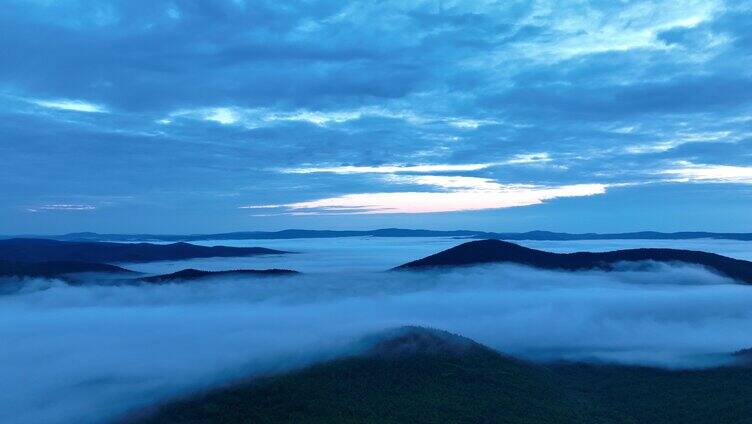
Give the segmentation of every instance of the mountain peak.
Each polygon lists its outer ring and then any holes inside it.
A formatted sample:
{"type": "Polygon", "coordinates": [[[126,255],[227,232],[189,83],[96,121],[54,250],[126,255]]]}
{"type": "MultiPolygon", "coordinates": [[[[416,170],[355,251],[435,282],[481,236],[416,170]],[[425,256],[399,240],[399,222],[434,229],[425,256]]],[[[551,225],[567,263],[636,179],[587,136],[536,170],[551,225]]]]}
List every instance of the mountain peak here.
{"type": "Polygon", "coordinates": [[[364,351],[366,356],[382,357],[386,358],[419,355],[462,355],[470,353],[495,353],[490,349],[468,338],[442,330],[416,326],[403,326],[366,338],[365,343],[371,346],[364,351]]]}
{"type": "Polygon", "coordinates": [[[467,242],[427,257],[399,266],[398,269],[407,269],[411,268],[449,265],[456,266],[498,262],[521,262],[532,254],[537,251],[509,242],[496,239],[487,239],[467,242]]]}

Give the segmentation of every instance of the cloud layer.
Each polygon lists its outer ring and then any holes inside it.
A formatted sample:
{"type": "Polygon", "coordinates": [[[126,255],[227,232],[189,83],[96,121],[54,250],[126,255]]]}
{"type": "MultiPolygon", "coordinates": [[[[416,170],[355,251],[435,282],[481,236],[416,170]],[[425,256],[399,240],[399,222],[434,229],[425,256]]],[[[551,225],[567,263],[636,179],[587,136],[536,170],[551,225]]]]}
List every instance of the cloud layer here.
{"type": "Polygon", "coordinates": [[[577,274],[539,271],[513,266],[478,267],[444,274],[347,272],[248,281],[218,280],[182,285],[107,287],[67,286],[59,282],[34,282],[26,292],[0,297],[0,390],[0,421],[17,424],[91,422],[105,421],[130,409],[245,376],[294,367],[346,352],[346,347],[363,335],[402,325],[426,325],[460,333],[508,353],[538,359],[600,360],[676,367],[713,365],[728,359],[725,354],[751,345],[748,329],[752,323],[750,287],[735,284],[698,268],[653,265],[646,271],[627,268],[615,273],[589,272],[577,274]]]}
{"type": "Polygon", "coordinates": [[[746,169],[752,166],[750,130],[752,119],[751,2],[644,0],[630,3],[580,2],[558,7],[536,0],[503,3],[476,1],[346,3],[321,0],[280,6],[278,2],[212,1],[11,1],[0,12],[0,23],[9,35],[0,41],[0,155],[7,160],[0,172],[0,190],[5,194],[0,211],[0,231],[8,233],[101,230],[168,232],[227,231],[238,228],[413,225],[415,217],[371,211],[455,212],[421,216],[422,226],[438,228],[470,222],[477,229],[529,230],[534,227],[567,231],[660,229],[747,230],[744,212],[752,206],[746,169]],[[610,188],[605,193],[528,202],[500,199],[447,209],[447,188],[426,184],[409,185],[384,175],[419,174],[427,176],[481,178],[503,187],[523,185],[550,188],[597,185],[610,188]],[[316,209],[293,217],[284,210],[265,212],[266,218],[239,206],[320,204],[370,210],[344,220],[320,215],[316,209]],[[91,205],[95,210],[32,212],[45,205],[91,205]],[[648,207],[652,216],[613,221],[612,211],[621,210],[627,218],[648,207]],[[684,221],[670,218],[691,209],[684,221]]]}

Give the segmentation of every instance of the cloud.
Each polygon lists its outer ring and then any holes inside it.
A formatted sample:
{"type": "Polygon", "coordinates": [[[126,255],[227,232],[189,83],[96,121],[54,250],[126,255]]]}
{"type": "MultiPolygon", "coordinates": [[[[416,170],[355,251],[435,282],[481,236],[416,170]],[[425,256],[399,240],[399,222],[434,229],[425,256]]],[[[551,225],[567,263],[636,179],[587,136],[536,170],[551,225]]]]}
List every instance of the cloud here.
{"type": "Polygon", "coordinates": [[[413,111],[403,110],[396,106],[381,106],[383,107],[370,106],[347,109],[321,110],[309,109],[301,109],[287,110],[283,108],[206,107],[191,109],[183,109],[171,112],[168,116],[217,121],[223,124],[236,124],[251,128],[270,126],[282,123],[305,123],[323,127],[371,118],[403,121],[410,124],[419,125],[444,125],[461,129],[476,129],[483,125],[497,123],[496,121],[485,119],[476,119],[437,115],[421,115],[413,111]]]}
{"type": "MultiPolygon", "coordinates": [[[[478,191],[486,191],[491,192],[499,190],[502,186],[495,181],[488,178],[461,176],[422,175],[417,176],[411,175],[387,175],[384,179],[391,183],[433,186],[437,188],[449,190],[460,189],[464,189],[478,191]]],[[[518,187],[526,187],[522,185],[518,187]]]]}
{"type": "Polygon", "coordinates": [[[660,174],[676,177],[676,181],[684,182],[715,183],[752,184],[752,167],[746,166],[715,165],[701,164],[697,164],[689,162],[679,162],[677,167],[660,171],[660,174]]]}
{"type": "Polygon", "coordinates": [[[218,123],[224,125],[230,125],[238,123],[241,119],[241,111],[228,107],[206,107],[208,108],[186,109],[175,111],[170,113],[167,118],[162,118],[156,121],[161,124],[169,124],[173,122],[175,118],[188,118],[218,123]]]}
{"type": "Polygon", "coordinates": [[[88,211],[97,209],[97,207],[92,205],[82,204],[47,204],[27,209],[31,212],[46,211],[88,211]]]}
{"type": "Polygon", "coordinates": [[[204,115],[203,119],[216,122],[225,125],[233,124],[239,120],[236,114],[232,109],[226,108],[215,108],[207,111],[204,115]]]}
{"type": "Polygon", "coordinates": [[[332,112],[310,111],[302,110],[304,111],[299,111],[283,113],[272,113],[263,118],[265,121],[297,121],[308,122],[317,125],[325,125],[331,123],[340,123],[360,118],[364,113],[361,111],[336,111],[332,112]]]}
{"type": "Polygon", "coordinates": [[[364,166],[343,165],[337,166],[327,166],[319,167],[315,166],[305,167],[286,168],[280,169],[280,172],[296,174],[328,173],[339,174],[366,174],[370,173],[379,174],[412,173],[457,172],[478,171],[501,165],[522,165],[544,163],[550,162],[553,160],[547,152],[540,153],[526,153],[513,155],[512,158],[500,162],[492,163],[448,164],[423,164],[417,165],[399,164],[364,166]]]}
{"type": "Polygon", "coordinates": [[[448,124],[454,127],[462,129],[476,129],[483,125],[492,124],[498,123],[497,121],[485,119],[454,118],[448,120],[448,124]]]}
{"type": "Polygon", "coordinates": [[[545,152],[540,153],[516,154],[513,158],[506,161],[503,163],[512,165],[525,164],[544,163],[552,161],[552,160],[549,154],[545,152]]]}
{"type": "Polygon", "coordinates": [[[309,167],[287,168],[280,170],[284,173],[300,174],[321,173],[348,174],[375,173],[420,173],[443,172],[475,171],[485,169],[495,165],[490,163],[480,164],[433,164],[411,165],[400,164],[388,165],[362,166],[356,166],[348,165],[325,167],[309,167]]]}
{"type": "Polygon", "coordinates": [[[387,179],[392,182],[434,186],[444,191],[420,191],[360,193],[287,204],[253,205],[243,206],[244,209],[273,208],[284,208],[288,213],[341,214],[383,214],[453,212],[508,208],[534,205],[557,198],[591,196],[605,193],[608,185],[600,184],[579,184],[549,187],[532,185],[504,185],[490,179],[473,177],[423,176],[392,176],[387,179]]]}
{"type": "Polygon", "coordinates": [[[88,113],[103,113],[108,112],[106,108],[100,105],[95,104],[80,100],[70,100],[60,99],[58,100],[33,100],[32,102],[37,105],[47,108],[88,113]]]}
{"type": "MultiPolygon", "coordinates": [[[[0,26],[13,36],[0,38],[0,140],[0,154],[6,164],[0,171],[0,190],[11,207],[0,212],[7,233],[37,228],[77,231],[81,225],[101,225],[103,231],[140,231],[134,222],[170,232],[230,231],[249,222],[236,203],[216,198],[211,192],[235,192],[252,204],[289,204],[304,199],[325,199],[347,194],[389,193],[396,183],[378,176],[390,174],[454,174],[548,187],[589,183],[660,182],[671,176],[657,172],[678,161],[743,166],[752,100],[749,4],[727,1],[638,0],[631,2],[582,1],[557,8],[537,0],[497,3],[460,1],[447,3],[383,1],[377,4],[315,0],[282,7],[277,2],[259,1],[253,7],[223,0],[201,5],[185,2],[71,0],[64,2],[10,2],[0,10],[0,26]],[[126,211],[108,207],[98,224],[75,220],[75,214],[25,214],[26,206],[44,204],[50,199],[103,194],[103,188],[138,199],[126,211]],[[195,228],[175,217],[191,203],[197,216],[218,216],[217,220],[195,219],[195,228]],[[429,172],[403,170],[392,167],[433,166],[429,172]],[[473,164],[493,165],[483,169],[464,168],[473,164]],[[122,219],[131,214],[144,219],[122,219]]],[[[548,202],[545,207],[526,208],[510,226],[521,231],[552,224],[545,216],[558,216],[562,227],[586,225],[566,217],[567,202],[548,202]]],[[[730,232],[736,224],[723,219],[699,219],[720,211],[705,200],[719,194],[717,187],[694,185],[681,202],[699,211],[688,229],[723,223],[730,232]]],[[[253,221],[253,226],[269,228],[330,225],[332,220],[287,218],[253,221]]],[[[641,194],[656,189],[672,200],[681,182],[670,185],[637,185],[621,190],[641,204],[641,194]]],[[[577,207],[602,211],[623,207],[612,195],[579,198],[577,207]]],[[[477,224],[492,229],[509,213],[488,211],[477,224]]],[[[425,225],[437,228],[458,223],[445,214],[426,216],[425,225]]],[[[367,221],[379,226],[395,226],[399,216],[367,221]]],[[[666,215],[673,202],[648,206],[666,215]]],[[[745,201],[726,186],[725,200],[745,201]]],[[[639,225],[621,219],[612,225],[639,225]]]]}

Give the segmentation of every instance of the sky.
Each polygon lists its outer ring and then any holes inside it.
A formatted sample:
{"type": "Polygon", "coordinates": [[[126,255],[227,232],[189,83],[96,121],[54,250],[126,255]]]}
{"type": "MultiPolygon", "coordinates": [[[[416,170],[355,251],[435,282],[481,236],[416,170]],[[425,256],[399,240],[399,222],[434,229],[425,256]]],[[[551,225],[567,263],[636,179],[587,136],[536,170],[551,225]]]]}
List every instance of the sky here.
{"type": "Polygon", "coordinates": [[[440,1],[305,1],[5,0],[0,17],[0,233],[129,232],[186,233],[295,228],[359,229],[388,227],[509,231],[546,230],[578,232],[656,230],[752,231],[752,2],[748,1],[440,1]]]}

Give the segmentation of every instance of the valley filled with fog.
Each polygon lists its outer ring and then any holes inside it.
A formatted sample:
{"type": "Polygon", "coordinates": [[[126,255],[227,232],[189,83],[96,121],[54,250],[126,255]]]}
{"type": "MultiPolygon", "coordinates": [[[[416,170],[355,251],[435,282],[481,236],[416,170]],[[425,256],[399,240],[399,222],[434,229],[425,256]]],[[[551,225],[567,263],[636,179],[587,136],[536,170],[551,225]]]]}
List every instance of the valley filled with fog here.
{"type": "MultiPolygon", "coordinates": [[[[0,298],[0,422],[44,423],[106,422],[136,408],[250,376],[280,371],[347,354],[361,337],[397,326],[416,325],[438,328],[466,336],[502,352],[533,360],[566,360],[608,362],[678,368],[708,367],[730,362],[732,352],[752,346],[752,288],[695,266],[658,264],[625,265],[612,272],[596,271],[568,272],[538,270],[515,265],[486,265],[442,271],[385,272],[395,266],[457,245],[468,240],[447,238],[337,238],[323,239],[211,241],[199,245],[258,246],[289,251],[295,254],[123,264],[130,269],[146,273],[167,273],[190,267],[207,270],[283,268],[301,271],[301,275],[254,278],[221,278],[156,285],[70,285],[58,280],[29,280],[24,290],[0,298]]],[[[700,250],[752,260],[752,243],[726,240],[607,240],[580,242],[521,242],[525,246],[560,252],[588,250],[597,251],[637,247],[669,247],[700,250]]]]}
{"type": "MultiPolygon", "coordinates": [[[[382,271],[461,244],[472,239],[448,237],[345,237],[337,238],[282,239],[276,240],[222,240],[194,241],[190,243],[209,246],[218,245],[239,247],[258,246],[297,253],[293,255],[272,255],[241,258],[212,258],[183,261],[167,261],[133,264],[127,264],[128,268],[138,271],[153,273],[173,272],[182,269],[192,267],[209,270],[217,270],[241,268],[286,268],[308,273],[322,273],[356,271],[382,271]]],[[[539,241],[535,240],[515,241],[515,243],[532,248],[555,252],[598,251],[649,247],[697,250],[715,253],[739,259],[752,260],[752,243],[744,241],[699,239],[695,240],[594,240],[572,241],[539,241]]]]}

